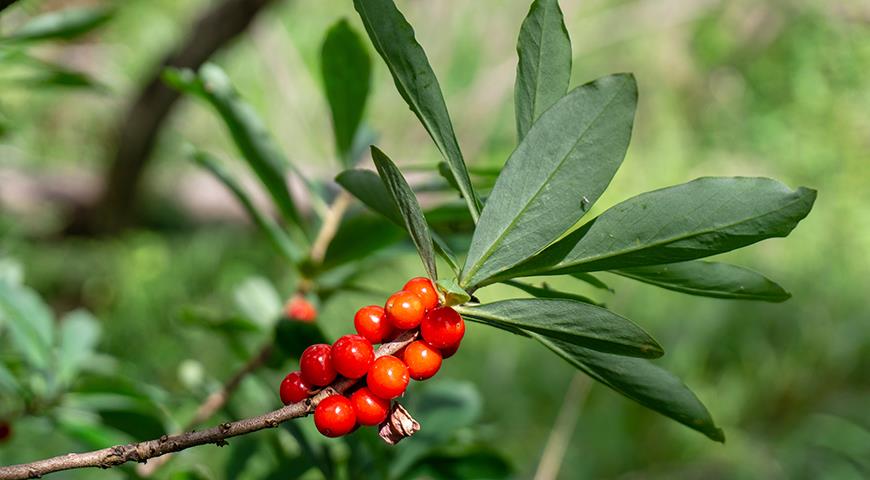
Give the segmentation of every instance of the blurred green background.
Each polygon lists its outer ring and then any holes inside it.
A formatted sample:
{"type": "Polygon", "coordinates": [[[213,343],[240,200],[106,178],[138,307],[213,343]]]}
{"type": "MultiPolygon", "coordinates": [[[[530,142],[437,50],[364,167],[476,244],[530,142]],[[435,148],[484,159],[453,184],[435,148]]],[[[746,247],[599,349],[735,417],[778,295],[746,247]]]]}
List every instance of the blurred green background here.
{"type": "MultiPolygon", "coordinates": [[[[765,304],[690,297],[603,274],[616,293],[603,293],[573,280],[552,280],[554,286],[592,296],[648,329],[667,350],[660,363],[682,378],[705,403],[729,439],[723,446],[593,384],[579,413],[558,478],[846,478],[870,478],[870,187],[870,4],[864,2],[709,0],[562,0],[574,51],[574,86],[612,72],[631,71],[639,79],[640,101],[632,144],[622,168],[593,213],[638,193],[706,175],[772,176],[791,186],[805,185],[820,191],[814,210],[787,239],[770,240],[725,257],[769,275],[794,295],[784,304],[765,304]]],[[[101,30],[75,42],[41,46],[37,54],[86,71],[106,87],[98,91],[79,91],[10,81],[16,72],[1,72],[0,203],[0,257],[21,264],[25,279],[59,314],[84,306],[98,318],[103,331],[99,350],[112,357],[119,376],[156,390],[164,417],[181,425],[205,394],[245,361],[235,346],[183,320],[186,309],[206,307],[217,312],[236,312],[239,287],[257,276],[272,282],[280,296],[289,295],[295,282],[259,233],[249,225],[224,189],[183,157],[187,142],[233,157],[236,152],[222,124],[203,104],[185,98],[162,132],[142,195],[149,222],[114,236],[61,236],[67,197],[88,198],[97,190],[119,116],[143,77],[210,1],[126,0],[101,30]],[[33,192],[59,190],[58,199],[33,192]]],[[[363,31],[350,2],[281,1],[265,11],[244,35],[214,58],[263,117],[292,162],[312,178],[330,178],[338,171],[319,71],[319,48],[326,28],[344,16],[363,31]]],[[[468,164],[499,167],[515,145],[513,97],[517,31],[528,9],[528,1],[399,1],[439,77],[468,164]]],[[[508,458],[516,478],[533,477],[575,370],[534,342],[471,324],[463,348],[431,383],[469,382],[480,392],[480,418],[463,434],[508,458]]],[[[383,63],[376,57],[367,122],[381,134],[378,144],[402,166],[437,163],[439,154],[397,93],[383,63]]],[[[340,294],[325,304],[319,321],[333,337],[348,331],[353,312],[361,305],[380,302],[409,277],[424,273],[412,249],[392,251],[358,281],[381,293],[340,294]]],[[[15,422],[16,436],[0,446],[0,464],[23,462],[91,446],[56,433],[48,419],[28,415],[15,422]]],[[[243,441],[230,441],[230,448],[198,447],[178,456],[158,477],[167,478],[189,468],[210,479],[230,476],[224,466],[243,441]]],[[[218,419],[253,415],[279,406],[278,396],[250,378],[218,419]]],[[[82,2],[25,2],[0,22],[8,30],[34,12],[82,2]]],[[[60,474],[55,478],[128,478],[130,470],[60,474]]],[[[482,290],[481,299],[521,295],[506,286],[482,290]]],[[[148,438],[155,428],[146,426],[124,438],[148,438]]],[[[282,372],[274,369],[267,380],[277,387],[282,372]]]]}

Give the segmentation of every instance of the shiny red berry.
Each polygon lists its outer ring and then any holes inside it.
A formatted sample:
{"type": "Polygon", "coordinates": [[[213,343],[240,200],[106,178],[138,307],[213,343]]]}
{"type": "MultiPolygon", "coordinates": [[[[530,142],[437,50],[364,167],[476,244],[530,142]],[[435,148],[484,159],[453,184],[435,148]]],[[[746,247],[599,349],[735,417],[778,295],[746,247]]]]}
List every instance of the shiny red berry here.
{"type": "Polygon", "coordinates": [[[321,401],[317,406],[314,413],[314,420],[316,427],[321,434],[328,437],[338,437],[350,433],[356,426],[356,414],[351,401],[346,397],[342,395],[333,395],[321,401]]]}
{"type": "Polygon", "coordinates": [[[375,305],[371,305],[362,308],[357,311],[354,318],[354,323],[356,331],[362,336],[369,340],[373,344],[381,343],[390,337],[393,329],[390,323],[386,318],[386,313],[383,307],[375,305]]]}
{"type": "Polygon", "coordinates": [[[311,389],[311,386],[302,379],[300,372],[296,371],[288,374],[281,382],[279,391],[281,399],[284,405],[299,402],[309,397],[311,389]]]}
{"type": "Polygon", "coordinates": [[[301,378],[310,385],[325,386],[333,382],[337,375],[331,359],[331,349],[330,345],[324,344],[314,344],[305,349],[300,359],[301,378]]]}
{"type": "Polygon", "coordinates": [[[285,306],[285,314],[289,319],[305,322],[314,322],[317,317],[317,311],[313,304],[300,295],[296,295],[287,302],[285,306]]]}
{"type": "Polygon", "coordinates": [[[427,313],[421,324],[421,333],[424,339],[431,345],[436,348],[446,348],[451,347],[459,343],[464,335],[465,331],[465,326],[464,321],[456,311],[449,307],[439,307],[427,313]]]}
{"type": "Polygon", "coordinates": [[[333,344],[331,353],[333,366],[337,372],[345,377],[353,379],[360,378],[366,374],[374,359],[374,351],[371,343],[365,338],[359,335],[345,335],[340,338],[333,344]]]}
{"type": "Polygon", "coordinates": [[[420,298],[425,309],[430,310],[437,307],[439,301],[437,292],[432,282],[427,277],[415,277],[410,280],[404,285],[403,290],[414,293],[420,298]]]}
{"type": "Polygon", "coordinates": [[[423,341],[414,341],[405,348],[403,355],[404,362],[407,366],[410,377],[419,381],[428,379],[435,375],[440,368],[442,363],[442,356],[439,351],[423,341]]]}
{"type": "Polygon", "coordinates": [[[389,297],[386,303],[385,308],[388,321],[397,329],[404,330],[415,328],[419,326],[425,314],[425,308],[420,297],[414,293],[403,290],[395,293],[389,297]]]}
{"type": "Polygon", "coordinates": [[[442,356],[442,360],[447,359],[453,356],[458,350],[461,342],[455,344],[451,346],[438,349],[442,356]]]}
{"type": "Polygon", "coordinates": [[[362,387],[353,393],[350,398],[352,404],[355,410],[357,421],[359,424],[369,426],[378,425],[386,419],[389,413],[390,405],[390,400],[382,398],[376,395],[367,387],[362,387]]]}
{"type": "Polygon", "coordinates": [[[0,442],[3,442],[9,439],[12,435],[12,427],[10,423],[6,421],[0,421],[0,442]]]}
{"type": "Polygon", "coordinates": [[[401,360],[393,356],[384,356],[375,360],[368,372],[367,379],[367,387],[376,395],[385,399],[393,399],[403,394],[409,382],[408,368],[401,360]]]}

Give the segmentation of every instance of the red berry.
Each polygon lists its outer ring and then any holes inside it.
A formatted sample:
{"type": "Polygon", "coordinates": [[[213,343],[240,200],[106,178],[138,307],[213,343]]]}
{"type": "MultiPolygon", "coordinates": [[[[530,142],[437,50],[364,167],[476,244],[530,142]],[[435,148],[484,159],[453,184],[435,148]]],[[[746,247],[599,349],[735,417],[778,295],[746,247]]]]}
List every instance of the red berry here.
{"type": "Polygon", "coordinates": [[[355,379],[360,378],[366,374],[374,359],[374,351],[370,342],[362,336],[356,335],[345,335],[337,340],[333,345],[331,353],[333,366],[337,372],[345,377],[355,379]]]}
{"type": "Polygon", "coordinates": [[[330,437],[338,437],[350,433],[356,426],[356,414],[354,410],[353,405],[349,399],[342,395],[333,395],[321,401],[317,406],[314,413],[314,422],[319,432],[325,436],[330,437]]]}
{"type": "Polygon", "coordinates": [[[437,307],[439,301],[437,292],[432,282],[427,277],[415,277],[410,280],[404,285],[403,290],[415,293],[420,298],[425,309],[430,310],[437,307]]]}
{"type": "Polygon", "coordinates": [[[314,344],[305,349],[300,359],[301,378],[310,385],[325,386],[333,382],[337,375],[336,371],[333,366],[331,358],[331,349],[330,345],[324,344],[314,344]]]}
{"type": "Polygon", "coordinates": [[[354,324],[357,332],[374,344],[380,343],[389,337],[393,329],[386,317],[386,313],[383,307],[371,305],[362,308],[356,312],[354,319],[354,324]]]}
{"type": "Polygon", "coordinates": [[[442,356],[442,359],[447,359],[453,356],[458,350],[460,346],[460,343],[457,343],[451,346],[439,349],[438,349],[442,356]]]}
{"type": "Polygon", "coordinates": [[[464,321],[456,311],[449,307],[439,307],[427,313],[421,324],[421,333],[424,339],[431,345],[436,348],[446,348],[451,347],[459,343],[464,335],[465,329],[464,321]]]}
{"type": "Polygon", "coordinates": [[[350,398],[352,404],[356,413],[356,417],[359,424],[371,426],[380,424],[386,419],[389,413],[390,405],[390,400],[376,396],[368,387],[362,387],[353,393],[350,398]]]}
{"type": "Polygon", "coordinates": [[[375,360],[368,373],[367,380],[367,387],[376,395],[385,399],[393,399],[403,394],[409,382],[408,368],[402,361],[393,356],[384,356],[375,360]]]}
{"type": "Polygon", "coordinates": [[[288,301],[285,306],[285,313],[288,318],[295,320],[306,322],[315,322],[317,315],[317,311],[313,304],[300,295],[296,295],[288,301]]]}
{"type": "Polygon", "coordinates": [[[425,310],[421,298],[414,293],[403,290],[393,294],[387,301],[385,307],[386,314],[389,321],[395,328],[402,330],[406,330],[418,327],[425,313],[425,310]]]}
{"type": "Polygon", "coordinates": [[[10,423],[6,421],[0,421],[0,442],[3,442],[9,439],[12,435],[12,427],[10,423]]]}
{"type": "Polygon", "coordinates": [[[435,375],[440,368],[442,363],[442,356],[440,352],[423,341],[414,341],[405,348],[403,356],[404,363],[407,365],[410,377],[419,381],[428,379],[435,375]]]}
{"type": "Polygon", "coordinates": [[[300,372],[296,371],[288,374],[283,380],[280,385],[280,397],[284,405],[299,402],[307,398],[310,394],[311,387],[302,378],[300,372]]]}

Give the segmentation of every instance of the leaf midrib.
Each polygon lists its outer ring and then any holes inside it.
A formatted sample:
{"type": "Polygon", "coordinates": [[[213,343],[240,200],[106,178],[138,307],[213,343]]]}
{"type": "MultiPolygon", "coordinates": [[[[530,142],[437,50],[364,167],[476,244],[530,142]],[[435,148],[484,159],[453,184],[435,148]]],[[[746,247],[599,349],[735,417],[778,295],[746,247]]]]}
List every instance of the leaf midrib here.
{"type": "MultiPolygon", "coordinates": [[[[529,207],[533,201],[548,184],[558,170],[560,170],[566,160],[588,132],[596,123],[604,111],[608,109],[614,100],[622,91],[625,85],[623,82],[623,86],[618,89],[589,123],[589,125],[578,135],[577,139],[555,168],[554,167],[537,189],[530,199],[493,241],[481,257],[476,262],[474,266],[469,272],[467,276],[469,280],[478,272],[485,262],[492,254],[495,248],[507,234],[511,230],[514,228],[519,219],[529,207]]],[[[502,269],[501,272],[516,265],[515,264],[502,269]]],[[[539,249],[536,253],[545,249],[549,244],[539,249]]]]}
{"type": "MultiPolygon", "coordinates": [[[[783,210],[804,199],[804,195],[798,195],[796,199],[791,201],[777,209],[771,210],[755,217],[747,217],[731,223],[722,225],[709,229],[682,236],[667,239],[640,247],[622,250],[595,257],[586,258],[581,261],[555,265],[550,268],[549,267],[522,273],[525,275],[530,274],[536,274],[544,272],[557,270],[594,262],[632,253],[672,243],[694,237],[714,232],[747,222],[747,221],[764,217],[783,210]]],[[[799,193],[798,190],[792,193],[799,193]]]]}

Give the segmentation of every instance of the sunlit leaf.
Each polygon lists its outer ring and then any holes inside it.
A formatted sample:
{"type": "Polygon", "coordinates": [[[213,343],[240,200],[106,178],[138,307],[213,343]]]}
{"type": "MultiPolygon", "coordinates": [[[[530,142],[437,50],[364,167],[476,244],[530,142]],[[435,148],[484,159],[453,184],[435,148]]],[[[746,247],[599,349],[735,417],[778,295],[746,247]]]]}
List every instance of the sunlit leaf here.
{"type": "Polygon", "coordinates": [[[471,288],[484,284],[487,280],[535,255],[570,229],[585,213],[604,191],[623,160],[630,138],[637,99],[636,83],[631,75],[621,74],[606,77],[576,88],[555,104],[540,117],[508,160],[491,193],[477,225],[460,280],[460,286],[471,288]]]}
{"type": "Polygon", "coordinates": [[[393,0],[354,0],[355,7],[361,18],[372,43],[389,68],[399,92],[427,130],[449,165],[473,218],[477,219],[479,215],[479,201],[473,189],[438,81],[421,46],[416,40],[414,30],[394,4],[393,0]]]}
{"type": "Polygon", "coordinates": [[[786,236],[810,212],[817,192],[803,187],[793,190],[778,182],[767,178],[730,177],[705,177],[687,183],[642,194],[614,206],[529,261],[506,273],[505,277],[606,270],[680,262],[709,256],[729,251],[769,238],[786,236]]]}
{"type": "Polygon", "coordinates": [[[568,89],[571,74],[572,60],[571,44],[558,0],[534,0],[521,28],[517,45],[519,59],[517,70],[515,88],[515,99],[516,121],[519,141],[523,138],[534,123],[542,113],[564,96],[568,89]]]}
{"type": "Polygon", "coordinates": [[[547,337],[605,352],[648,358],[656,358],[663,354],[662,348],[648,333],[632,322],[606,309],[574,300],[547,298],[505,300],[479,305],[453,307],[466,319],[498,327],[531,331],[547,337]]]}
{"type": "Polygon", "coordinates": [[[663,288],[692,295],[729,299],[756,300],[774,302],[783,302],[792,296],[779,285],[758,273],[739,266],[716,262],[694,261],[677,263],[620,269],[611,272],[620,275],[663,288]]]}

